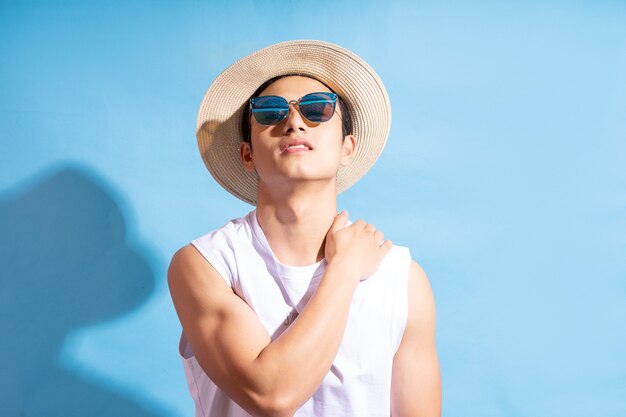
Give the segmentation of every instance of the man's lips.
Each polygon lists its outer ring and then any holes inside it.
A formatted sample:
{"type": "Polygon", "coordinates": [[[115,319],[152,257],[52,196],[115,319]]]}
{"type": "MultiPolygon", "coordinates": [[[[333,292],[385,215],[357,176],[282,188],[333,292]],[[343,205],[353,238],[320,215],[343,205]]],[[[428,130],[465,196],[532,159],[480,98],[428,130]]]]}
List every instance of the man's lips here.
{"type": "Polygon", "coordinates": [[[291,153],[308,151],[313,150],[312,146],[309,142],[302,140],[295,140],[289,141],[284,143],[280,145],[280,149],[281,153],[291,153]]]}

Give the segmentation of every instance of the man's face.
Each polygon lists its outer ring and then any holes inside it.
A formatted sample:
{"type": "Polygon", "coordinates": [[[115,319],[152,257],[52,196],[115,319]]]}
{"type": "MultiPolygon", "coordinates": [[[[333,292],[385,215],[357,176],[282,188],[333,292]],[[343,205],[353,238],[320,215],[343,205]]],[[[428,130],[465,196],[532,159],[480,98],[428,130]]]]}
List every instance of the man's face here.
{"type": "MultiPolygon", "coordinates": [[[[296,182],[334,182],[338,169],[348,164],[353,153],[356,141],[352,135],[343,139],[340,109],[337,104],[335,113],[329,121],[317,124],[309,121],[301,116],[295,104],[291,104],[288,116],[276,125],[267,126],[259,124],[252,116],[250,123],[252,147],[246,143],[241,144],[241,155],[245,168],[250,171],[256,170],[263,185],[273,187],[296,182]]],[[[290,76],[279,79],[262,91],[261,96],[273,95],[283,97],[288,101],[300,99],[304,95],[315,92],[330,92],[328,88],[314,79],[298,76],[290,76]]]]}

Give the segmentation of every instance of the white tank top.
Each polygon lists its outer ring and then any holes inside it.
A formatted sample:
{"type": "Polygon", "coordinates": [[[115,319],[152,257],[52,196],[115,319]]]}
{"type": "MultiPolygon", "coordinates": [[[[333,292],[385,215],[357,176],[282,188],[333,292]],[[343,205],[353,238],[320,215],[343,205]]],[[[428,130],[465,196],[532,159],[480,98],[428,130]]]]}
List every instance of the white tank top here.
{"type": "MultiPolygon", "coordinates": [[[[358,285],[353,297],[345,332],[337,356],[322,383],[310,399],[295,413],[295,417],[346,416],[381,416],[389,417],[392,363],[403,334],[407,317],[407,295],[408,277],[411,257],[407,248],[394,246],[385,258],[375,274],[358,285]]],[[[279,336],[293,321],[305,306],[318,285],[325,271],[326,260],[307,266],[295,267],[281,264],[273,254],[253,210],[245,217],[233,220],[221,228],[191,242],[219,273],[237,295],[249,304],[273,339],[279,336]]],[[[197,417],[251,417],[220,390],[202,370],[183,334],[180,343],[180,351],[190,392],[195,402],[197,417]]]]}

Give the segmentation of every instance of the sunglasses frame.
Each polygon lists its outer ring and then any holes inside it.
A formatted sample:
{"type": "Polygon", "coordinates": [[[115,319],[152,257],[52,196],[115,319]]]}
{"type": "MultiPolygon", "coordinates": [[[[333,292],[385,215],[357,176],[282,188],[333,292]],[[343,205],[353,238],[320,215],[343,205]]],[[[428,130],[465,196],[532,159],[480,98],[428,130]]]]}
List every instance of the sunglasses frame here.
{"type": "Polygon", "coordinates": [[[337,94],[330,92],[313,92],[307,94],[296,100],[287,101],[284,97],[272,95],[262,96],[256,97],[249,99],[249,108],[250,118],[254,117],[258,124],[265,126],[272,126],[278,124],[288,117],[291,110],[291,104],[294,103],[301,117],[310,122],[317,124],[326,122],[331,120],[336,113],[340,117],[336,110],[338,98],[337,94]],[[315,121],[311,120],[304,115],[301,110],[300,104],[306,97],[317,94],[321,94],[327,96],[333,104],[333,112],[329,118],[323,121],[315,121]],[[280,99],[287,103],[287,112],[279,119],[272,123],[266,124],[259,121],[255,115],[255,110],[253,106],[254,102],[262,98],[270,98],[268,97],[280,99]]]}

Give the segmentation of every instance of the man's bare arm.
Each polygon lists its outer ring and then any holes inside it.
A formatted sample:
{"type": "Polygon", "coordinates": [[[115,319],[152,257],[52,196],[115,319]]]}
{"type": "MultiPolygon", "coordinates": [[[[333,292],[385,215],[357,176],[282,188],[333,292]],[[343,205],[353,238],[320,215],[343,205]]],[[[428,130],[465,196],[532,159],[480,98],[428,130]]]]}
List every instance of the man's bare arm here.
{"type": "Polygon", "coordinates": [[[342,228],[348,218],[345,213],[337,217],[327,236],[326,248],[327,270],[316,291],[305,308],[289,328],[273,341],[256,315],[245,302],[238,297],[213,268],[191,245],[183,248],[173,257],[168,274],[171,295],[186,335],[200,364],[209,377],[230,397],[251,414],[259,416],[291,416],[315,391],[332,365],[342,339],[353,294],[359,281],[373,273],[391,247],[389,240],[380,246],[383,236],[371,226],[359,221],[346,228],[342,228]]]}
{"type": "Polygon", "coordinates": [[[436,348],[435,333],[435,305],[432,291],[425,273],[417,263],[412,262],[409,275],[408,294],[409,307],[407,325],[399,348],[394,358],[392,377],[392,417],[441,417],[441,402],[442,392],[440,371],[436,348]]]}

